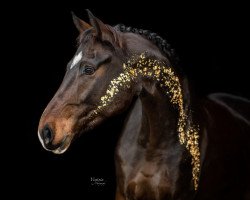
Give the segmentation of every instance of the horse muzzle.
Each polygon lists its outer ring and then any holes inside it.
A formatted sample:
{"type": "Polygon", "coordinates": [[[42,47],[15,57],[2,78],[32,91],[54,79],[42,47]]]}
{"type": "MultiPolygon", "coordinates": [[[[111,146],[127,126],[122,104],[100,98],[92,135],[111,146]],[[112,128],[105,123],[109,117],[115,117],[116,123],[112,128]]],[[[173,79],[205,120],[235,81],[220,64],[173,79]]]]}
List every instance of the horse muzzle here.
{"type": "Polygon", "coordinates": [[[55,138],[55,134],[53,131],[49,126],[50,125],[45,125],[44,128],[39,131],[38,132],[38,136],[41,143],[45,150],[50,151],[56,154],[61,154],[65,152],[71,144],[72,136],[68,134],[64,134],[61,140],[56,142],[55,144],[54,140],[55,138]]]}

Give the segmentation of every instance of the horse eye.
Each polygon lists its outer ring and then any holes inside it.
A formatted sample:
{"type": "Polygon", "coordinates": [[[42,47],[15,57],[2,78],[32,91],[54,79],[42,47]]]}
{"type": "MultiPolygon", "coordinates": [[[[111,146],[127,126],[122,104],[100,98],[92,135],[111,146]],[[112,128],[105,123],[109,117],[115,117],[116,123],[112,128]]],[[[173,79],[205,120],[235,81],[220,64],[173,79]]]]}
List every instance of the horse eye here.
{"type": "Polygon", "coordinates": [[[87,65],[83,65],[85,66],[81,66],[81,74],[83,74],[90,75],[94,73],[95,71],[94,67],[87,65]]]}

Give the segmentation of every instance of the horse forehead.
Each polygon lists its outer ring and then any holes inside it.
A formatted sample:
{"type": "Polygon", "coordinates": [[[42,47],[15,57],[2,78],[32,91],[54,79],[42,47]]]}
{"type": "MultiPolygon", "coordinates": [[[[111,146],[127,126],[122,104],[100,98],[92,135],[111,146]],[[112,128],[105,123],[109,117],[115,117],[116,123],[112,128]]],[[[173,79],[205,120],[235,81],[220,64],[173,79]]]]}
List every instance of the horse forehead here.
{"type": "Polygon", "coordinates": [[[79,63],[82,58],[83,54],[82,55],[82,51],[79,52],[75,55],[71,64],[70,69],[71,69],[79,63]]]}

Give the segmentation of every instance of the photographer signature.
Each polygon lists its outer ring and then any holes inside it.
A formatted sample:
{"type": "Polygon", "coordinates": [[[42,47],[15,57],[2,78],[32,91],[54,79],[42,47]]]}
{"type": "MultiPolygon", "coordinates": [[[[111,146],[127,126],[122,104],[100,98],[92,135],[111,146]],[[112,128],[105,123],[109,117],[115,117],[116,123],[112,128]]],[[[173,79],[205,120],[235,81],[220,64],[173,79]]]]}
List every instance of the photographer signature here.
{"type": "Polygon", "coordinates": [[[104,179],[105,178],[102,178],[90,177],[90,181],[92,186],[104,186],[106,183],[104,179]]]}

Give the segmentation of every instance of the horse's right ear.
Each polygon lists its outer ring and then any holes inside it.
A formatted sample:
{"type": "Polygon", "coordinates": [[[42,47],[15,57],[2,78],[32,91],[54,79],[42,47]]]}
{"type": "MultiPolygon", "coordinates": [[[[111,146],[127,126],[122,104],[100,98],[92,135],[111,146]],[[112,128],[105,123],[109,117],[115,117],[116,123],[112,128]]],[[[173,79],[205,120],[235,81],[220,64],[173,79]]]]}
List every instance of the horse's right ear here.
{"type": "Polygon", "coordinates": [[[88,29],[92,27],[92,26],[85,22],[79,18],[72,12],[71,12],[73,20],[74,23],[79,32],[81,33],[88,29]]]}
{"type": "Polygon", "coordinates": [[[95,35],[100,39],[104,41],[105,40],[112,42],[114,39],[114,31],[112,31],[112,27],[105,24],[100,20],[92,14],[90,10],[86,9],[87,12],[90,20],[90,23],[93,28],[95,32],[95,35]]]}

